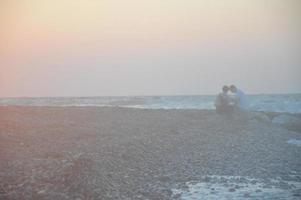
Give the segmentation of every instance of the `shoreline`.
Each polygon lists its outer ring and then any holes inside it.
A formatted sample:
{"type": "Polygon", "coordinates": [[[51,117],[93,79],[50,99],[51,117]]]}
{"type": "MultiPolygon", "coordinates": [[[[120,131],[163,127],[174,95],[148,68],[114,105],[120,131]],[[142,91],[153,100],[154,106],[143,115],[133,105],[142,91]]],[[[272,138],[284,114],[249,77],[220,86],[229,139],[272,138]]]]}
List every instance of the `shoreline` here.
{"type": "MultiPolygon", "coordinates": [[[[146,108],[131,106],[118,106],[112,105],[97,106],[93,105],[81,106],[76,106],[72,105],[68,106],[54,106],[34,105],[35,106],[29,105],[0,105],[0,108],[19,108],[23,109],[30,108],[32,109],[37,108],[58,109],[85,109],[83,108],[92,109],[90,108],[99,109],[127,109],[131,110],[131,109],[135,110],[154,111],[188,111],[211,112],[216,113],[215,109],[205,109],[185,108],[146,108]]],[[[282,112],[270,111],[266,111],[248,110],[248,112],[258,113],[262,113],[266,115],[271,119],[272,119],[277,116],[282,115],[290,115],[301,119],[301,113],[282,112]]]]}
{"type": "MultiPolygon", "coordinates": [[[[102,108],[118,108],[122,109],[122,108],[126,109],[130,109],[149,110],[183,110],[183,111],[187,110],[206,111],[214,111],[215,113],[215,109],[206,109],[186,108],[142,108],[133,106],[129,106],[107,105],[98,105],[100,106],[94,105],[63,105],[65,106],[51,105],[0,105],[0,109],[2,107],[8,107],[27,108],[38,108],[42,107],[47,108],[93,108],[97,109],[102,108]]],[[[255,112],[267,113],[282,114],[301,115],[301,113],[280,112],[272,111],[254,110],[250,110],[248,111],[255,112]]]]}
{"type": "Polygon", "coordinates": [[[278,186],[292,195],[301,195],[301,189],[297,183],[294,188],[290,188],[288,181],[301,182],[301,170],[300,147],[287,143],[291,139],[301,140],[301,134],[270,123],[252,121],[243,124],[239,119],[220,116],[211,110],[182,110],[178,109],[166,110],[142,109],[107,107],[42,107],[0,106],[0,156],[2,161],[0,165],[0,197],[10,199],[31,198],[56,199],[180,199],[181,195],[173,193],[174,189],[186,189],[189,182],[203,182],[205,177],[219,176],[249,177],[263,181],[270,186],[269,180],[278,177],[282,184],[278,186]]]}

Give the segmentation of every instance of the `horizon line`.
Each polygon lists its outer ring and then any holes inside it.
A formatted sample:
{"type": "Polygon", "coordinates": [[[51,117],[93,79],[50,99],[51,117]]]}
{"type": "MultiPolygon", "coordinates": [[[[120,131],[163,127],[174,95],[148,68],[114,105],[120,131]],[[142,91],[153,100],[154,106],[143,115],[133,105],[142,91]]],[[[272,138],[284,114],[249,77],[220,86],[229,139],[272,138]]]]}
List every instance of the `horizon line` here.
{"type": "MultiPolygon", "coordinates": [[[[214,96],[218,94],[163,94],[156,94],[154,95],[99,95],[75,96],[72,95],[68,96],[59,96],[61,95],[55,96],[7,96],[1,97],[0,95],[0,99],[20,98],[86,98],[105,97],[167,97],[184,96],[182,97],[189,96],[214,96]]],[[[301,95],[301,92],[284,93],[278,92],[280,93],[248,93],[245,95],[253,95],[251,96],[260,95],[301,95]]]]}

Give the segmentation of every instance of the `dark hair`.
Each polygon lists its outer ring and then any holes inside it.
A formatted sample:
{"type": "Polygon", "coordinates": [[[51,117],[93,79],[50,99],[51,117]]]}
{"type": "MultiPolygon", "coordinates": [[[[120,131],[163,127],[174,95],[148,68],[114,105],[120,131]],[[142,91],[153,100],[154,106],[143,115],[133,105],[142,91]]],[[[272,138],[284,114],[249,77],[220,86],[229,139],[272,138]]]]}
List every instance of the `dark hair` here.
{"type": "Polygon", "coordinates": [[[231,85],[230,88],[231,89],[237,90],[235,89],[237,89],[235,85],[231,85]]]}
{"type": "Polygon", "coordinates": [[[222,89],[223,92],[225,92],[229,91],[229,87],[225,85],[224,85],[222,89]]]}

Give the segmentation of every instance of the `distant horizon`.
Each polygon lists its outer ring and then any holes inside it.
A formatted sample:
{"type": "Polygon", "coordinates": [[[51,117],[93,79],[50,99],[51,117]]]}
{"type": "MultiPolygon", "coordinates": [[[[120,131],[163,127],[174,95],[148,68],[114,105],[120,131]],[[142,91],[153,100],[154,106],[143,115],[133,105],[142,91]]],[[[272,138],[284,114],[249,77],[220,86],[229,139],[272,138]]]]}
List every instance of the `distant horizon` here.
{"type": "MultiPolygon", "coordinates": [[[[168,94],[162,95],[158,94],[152,95],[112,95],[106,96],[108,95],[100,96],[102,95],[90,96],[18,96],[4,97],[0,97],[0,99],[17,98],[88,98],[107,97],[165,97],[184,96],[182,97],[189,96],[215,96],[219,93],[218,92],[215,94],[168,94]]],[[[254,96],[259,95],[301,95],[301,92],[297,93],[246,93],[246,95],[254,96]]]]}

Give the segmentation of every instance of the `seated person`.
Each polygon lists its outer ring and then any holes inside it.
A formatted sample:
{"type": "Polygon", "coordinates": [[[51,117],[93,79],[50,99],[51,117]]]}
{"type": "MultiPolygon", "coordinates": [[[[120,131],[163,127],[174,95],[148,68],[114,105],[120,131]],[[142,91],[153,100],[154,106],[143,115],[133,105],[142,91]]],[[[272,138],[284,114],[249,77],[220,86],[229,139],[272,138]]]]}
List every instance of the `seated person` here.
{"type": "Polygon", "coordinates": [[[233,111],[234,107],[233,103],[228,95],[229,87],[227,86],[223,86],[222,91],[222,93],[219,93],[217,97],[216,96],[215,105],[217,113],[221,114],[225,114],[229,113],[233,111]]]}
{"type": "Polygon", "coordinates": [[[237,86],[232,85],[230,86],[230,90],[234,95],[234,101],[235,107],[236,105],[239,109],[246,110],[247,110],[248,106],[248,103],[247,98],[244,92],[236,87],[237,86]]]}

